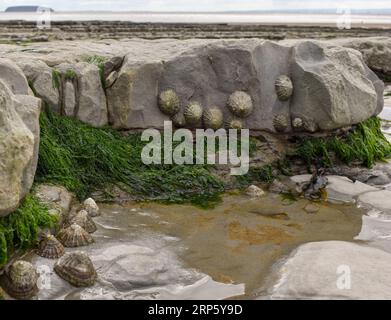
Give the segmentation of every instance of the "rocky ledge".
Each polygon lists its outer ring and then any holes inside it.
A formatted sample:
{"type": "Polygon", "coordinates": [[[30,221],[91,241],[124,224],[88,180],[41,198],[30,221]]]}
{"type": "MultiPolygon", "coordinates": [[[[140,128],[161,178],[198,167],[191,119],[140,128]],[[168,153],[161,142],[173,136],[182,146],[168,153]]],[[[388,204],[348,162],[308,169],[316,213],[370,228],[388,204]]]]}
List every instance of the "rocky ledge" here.
{"type": "Polygon", "coordinates": [[[185,122],[184,113],[192,102],[198,102],[205,116],[211,108],[218,109],[220,120],[219,126],[232,123],[231,119],[236,119],[235,125],[254,130],[266,130],[272,132],[310,132],[332,130],[358,123],[380,112],[383,106],[383,84],[366,65],[359,51],[335,45],[331,42],[303,41],[289,41],[273,42],[256,39],[236,40],[160,40],[152,41],[136,39],[119,41],[96,41],[52,42],[45,44],[34,44],[23,47],[10,45],[0,46],[1,65],[12,66],[16,69],[12,73],[20,76],[10,78],[11,70],[2,73],[2,78],[24,94],[28,94],[27,80],[35,94],[56,111],[67,116],[73,116],[93,126],[111,125],[117,129],[127,129],[162,128],[164,120],[173,119],[178,126],[200,127],[204,124],[200,121],[185,122]],[[178,106],[171,113],[159,106],[159,95],[167,89],[173,89],[178,106]],[[237,92],[243,93],[251,110],[243,114],[229,107],[229,99],[237,92]]]}

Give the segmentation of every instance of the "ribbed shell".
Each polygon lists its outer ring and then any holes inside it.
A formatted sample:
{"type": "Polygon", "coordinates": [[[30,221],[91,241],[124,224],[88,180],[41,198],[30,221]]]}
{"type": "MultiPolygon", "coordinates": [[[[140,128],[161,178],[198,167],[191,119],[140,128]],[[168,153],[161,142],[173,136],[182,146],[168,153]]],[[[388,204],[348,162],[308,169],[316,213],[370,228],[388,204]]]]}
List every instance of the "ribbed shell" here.
{"type": "Polygon", "coordinates": [[[38,246],[37,253],[39,255],[45,258],[52,259],[57,259],[62,256],[65,252],[64,246],[52,235],[47,235],[40,241],[38,246]]]}
{"type": "Polygon", "coordinates": [[[240,130],[244,127],[243,126],[242,120],[236,118],[232,118],[226,122],[226,127],[229,129],[235,129],[240,130]]]}
{"type": "Polygon", "coordinates": [[[57,261],[54,267],[54,271],[63,279],[67,281],[71,284],[77,287],[86,287],[91,286],[95,283],[97,278],[97,274],[95,269],[89,257],[85,253],[79,252],[70,252],[72,253],[67,253],[57,261]]]}
{"type": "Polygon", "coordinates": [[[203,114],[203,108],[201,104],[195,101],[192,101],[187,105],[184,112],[184,116],[188,124],[193,125],[199,123],[202,118],[203,114]]]}
{"type": "Polygon", "coordinates": [[[204,112],[203,116],[204,126],[211,129],[216,130],[220,128],[223,124],[223,114],[221,110],[217,107],[211,107],[210,109],[204,112]]]}
{"type": "Polygon", "coordinates": [[[36,295],[38,291],[37,283],[38,275],[35,269],[31,263],[24,261],[19,260],[13,263],[6,272],[2,279],[3,286],[7,293],[14,298],[19,299],[29,299],[36,295]]]}
{"type": "Polygon", "coordinates": [[[251,113],[253,109],[253,104],[251,96],[246,93],[247,92],[239,91],[235,91],[229,98],[227,104],[231,112],[236,116],[242,118],[248,117],[251,113]]]}
{"type": "Polygon", "coordinates": [[[57,235],[58,240],[66,247],[75,247],[86,246],[94,242],[94,241],[90,234],[77,224],[72,224],[72,225],[68,227],[61,230],[60,231],[57,235]]]}
{"type": "Polygon", "coordinates": [[[293,93],[293,85],[291,80],[288,76],[284,75],[280,75],[275,82],[275,88],[278,98],[283,101],[289,100],[293,93]]]}
{"type": "Polygon", "coordinates": [[[70,220],[71,224],[76,224],[80,226],[86,231],[89,233],[94,233],[97,229],[96,225],[86,210],[81,210],[70,220]]]}
{"type": "Polygon", "coordinates": [[[91,198],[88,198],[83,202],[82,209],[87,211],[88,213],[91,217],[95,217],[100,215],[99,208],[95,201],[91,198]]]}
{"type": "Polygon", "coordinates": [[[287,117],[283,115],[278,115],[274,117],[273,121],[273,125],[274,127],[277,132],[285,132],[289,125],[287,117]]]}
{"type": "Polygon", "coordinates": [[[180,100],[178,96],[174,90],[172,89],[168,89],[163,91],[162,91],[159,96],[159,107],[162,112],[167,115],[172,116],[179,112],[180,108],[180,100]]]}
{"type": "Polygon", "coordinates": [[[186,123],[186,121],[184,115],[180,112],[171,117],[171,120],[174,126],[178,128],[182,128],[185,127],[186,123]]]}

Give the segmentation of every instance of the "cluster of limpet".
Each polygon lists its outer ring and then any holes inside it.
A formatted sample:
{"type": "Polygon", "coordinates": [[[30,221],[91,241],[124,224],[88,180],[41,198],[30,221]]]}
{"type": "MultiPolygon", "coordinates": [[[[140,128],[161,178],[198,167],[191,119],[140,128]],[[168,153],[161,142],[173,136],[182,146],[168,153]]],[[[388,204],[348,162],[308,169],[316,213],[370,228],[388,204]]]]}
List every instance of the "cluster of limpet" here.
{"type": "Polygon", "coordinates": [[[1,281],[4,288],[7,293],[12,297],[18,299],[29,299],[33,297],[38,291],[37,282],[38,278],[38,274],[36,270],[31,263],[26,261],[18,260],[11,265],[2,277],[1,281]]]}
{"type": "Polygon", "coordinates": [[[71,284],[77,287],[85,287],[93,285],[96,281],[97,277],[96,271],[89,257],[85,253],[81,252],[70,252],[72,253],[67,253],[57,261],[54,267],[54,271],[63,279],[67,281],[71,284]]]}
{"type": "Polygon", "coordinates": [[[276,79],[275,84],[275,89],[279,100],[284,101],[289,100],[293,93],[293,85],[291,80],[288,76],[284,75],[281,75],[276,79]]]}
{"type": "Polygon", "coordinates": [[[180,100],[175,90],[171,89],[167,89],[163,91],[162,91],[159,96],[159,107],[162,112],[167,115],[172,116],[173,116],[179,112],[180,108],[180,100]]]}
{"type": "Polygon", "coordinates": [[[247,92],[239,91],[235,91],[235,92],[231,94],[229,98],[228,97],[227,105],[231,112],[236,116],[240,118],[244,118],[249,116],[251,113],[253,109],[253,104],[251,96],[246,93],[247,92]]]}
{"type": "Polygon", "coordinates": [[[216,130],[222,127],[223,123],[223,114],[219,107],[214,106],[204,112],[203,117],[204,124],[206,128],[210,128],[211,129],[216,130]]]}

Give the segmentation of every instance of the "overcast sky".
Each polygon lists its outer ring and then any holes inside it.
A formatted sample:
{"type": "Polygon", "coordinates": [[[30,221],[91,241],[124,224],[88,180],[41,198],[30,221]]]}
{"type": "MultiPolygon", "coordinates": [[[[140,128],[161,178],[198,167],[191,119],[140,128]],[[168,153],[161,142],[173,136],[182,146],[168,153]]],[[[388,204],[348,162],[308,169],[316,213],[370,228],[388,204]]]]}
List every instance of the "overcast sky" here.
{"type": "Polygon", "coordinates": [[[353,9],[368,9],[391,8],[391,0],[307,0],[110,0],[67,0],[63,1],[55,0],[0,0],[0,10],[3,10],[9,6],[20,5],[34,5],[47,6],[59,11],[64,10],[72,11],[85,10],[141,11],[209,11],[250,10],[281,9],[303,9],[326,8],[337,8],[342,5],[346,5],[353,9]]]}

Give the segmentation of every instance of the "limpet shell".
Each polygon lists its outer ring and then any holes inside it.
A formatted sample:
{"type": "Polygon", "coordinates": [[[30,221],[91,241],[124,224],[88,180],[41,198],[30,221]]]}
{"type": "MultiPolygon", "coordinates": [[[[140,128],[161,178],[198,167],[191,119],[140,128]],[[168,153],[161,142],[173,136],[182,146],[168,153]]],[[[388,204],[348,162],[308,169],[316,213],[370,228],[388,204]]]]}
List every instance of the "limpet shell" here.
{"type": "Polygon", "coordinates": [[[80,226],[86,231],[89,233],[94,233],[97,229],[96,225],[86,210],[80,210],[76,215],[72,217],[70,221],[72,225],[73,224],[76,224],[80,226]]]}
{"type": "Polygon", "coordinates": [[[279,132],[285,132],[287,129],[289,125],[288,120],[286,116],[281,114],[282,115],[276,115],[273,120],[273,125],[276,131],[279,132]]]}
{"type": "Polygon", "coordinates": [[[40,240],[37,251],[37,254],[42,257],[50,259],[57,259],[62,256],[65,252],[64,246],[52,235],[47,235],[42,239],[40,240]]]}
{"type": "Polygon", "coordinates": [[[203,114],[203,108],[201,104],[195,101],[191,101],[186,107],[184,112],[184,116],[188,124],[193,125],[199,123],[202,118],[203,114]]]}
{"type": "Polygon", "coordinates": [[[253,104],[251,96],[246,93],[247,92],[240,91],[236,91],[232,94],[231,94],[228,100],[227,105],[231,112],[236,116],[242,118],[248,117],[251,113],[253,109],[253,104]]]}
{"type": "Polygon", "coordinates": [[[172,89],[168,89],[163,91],[162,91],[159,96],[159,107],[162,112],[167,115],[172,116],[179,112],[180,108],[180,100],[178,96],[174,90],[172,89]]]}
{"type": "Polygon", "coordinates": [[[5,290],[8,294],[14,298],[19,299],[29,299],[36,295],[38,291],[37,282],[38,278],[38,274],[36,270],[31,263],[26,261],[18,260],[11,265],[2,277],[2,283],[5,290]]]}
{"type": "Polygon", "coordinates": [[[293,84],[291,80],[288,76],[284,75],[281,75],[276,79],[275,84],[275,89],[279,100],[284,101],[289,100],[293,93],[293,84]]]}
{"type": "Polygon", "coordinates": [[[90,234],[80,226],[76,224],[72,224],[72,225],[59,231],[57,235],[59,241],[66,247],[75,247],[86,246],[94,242],[94,241],[90,234]]]}
{"type": "Polygon", "coordinates": [[[54,270],[60,277],[76,287],[85,287],[92,286],[96,282],[97,278],[97,274],[95,269],[89,257],[85,253],[81,252],[71,252],[67,253],[57,261],[54,267],[54,270]]]}
{"type": "Polygon", "coordinates": [[[213,106],[208,110],[204,112],[203,119],[205,127],[208,128],[215,130],[220,129],[223,124],[223,114],[221,110],[217,107],[213,106]]]}

